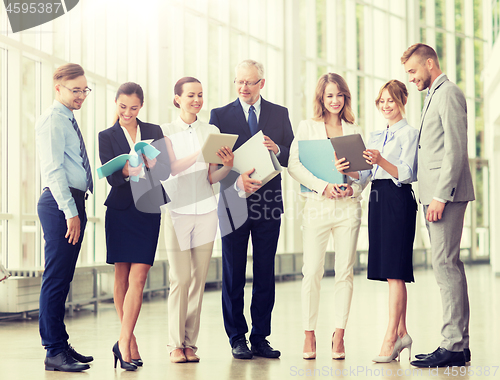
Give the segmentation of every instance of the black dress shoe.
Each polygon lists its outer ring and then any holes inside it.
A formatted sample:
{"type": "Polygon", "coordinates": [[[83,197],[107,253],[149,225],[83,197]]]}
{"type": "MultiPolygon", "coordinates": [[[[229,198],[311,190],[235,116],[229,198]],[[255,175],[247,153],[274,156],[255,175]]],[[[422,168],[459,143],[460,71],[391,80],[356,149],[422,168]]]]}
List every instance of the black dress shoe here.
{"type": "MultiPolygon", "coordinates": [[[[415,355],[415,358],[418,359],[424,359],[428,358],[434,354],[439,350],[439,346],[435,351],[429,354],[421,354],[415,355]]],[[[465,360],[465,362],[470,362],[471,360],[471,352],[469,348],[465,348],[463,351],[465,360]]]]}
{"type": "Polygon", "coordinates": [[[244,337],[235,341],[232,346],[232,354],[234,358],[239,359],[252,359],[253,356],[247,345],[247,341],[244,337]]]}
{"type": "Polygon", "coordinates": [[[281,354],[279,350],[275,350],[271,347],[269,342],[265,339],[255,344],[256,345],[252,344],[251,351],[253,355],[268,358],[278,358],[281,354]]]}
{"type": "Polygon", "coordinates": [[[50,371],[76,372],[80,372],[86,370],[90,368],[90,364],[85,364],[77,362],[66,350],[53,357],[45,357],[45,370],[50,371]]]}
{"type": "Polygon", "coordinates": [[[422,359],[426,359],[431,356],[435,354],[439,349],[439,346],[434,352],[426,354],[419,354],[415,355],[415,358],[420,360],[422,359]]]}
{"type": "Polygon", "coordinates": [[[412,361],[410,364],[417,367],[436,367],[459,366],[465,366],[465,357],[463,351],[453,352],[440,347],[430,356],[424,359],[412,361]]]}
{"type": "Polygon", "coordinates": [[[69,355],[79,362],[84,363],[88,363],[93,361],[95,359],[91,356],[86,356],[79,353],[70,345],[68,345],[68,347],[67,351],[69,355]]]}

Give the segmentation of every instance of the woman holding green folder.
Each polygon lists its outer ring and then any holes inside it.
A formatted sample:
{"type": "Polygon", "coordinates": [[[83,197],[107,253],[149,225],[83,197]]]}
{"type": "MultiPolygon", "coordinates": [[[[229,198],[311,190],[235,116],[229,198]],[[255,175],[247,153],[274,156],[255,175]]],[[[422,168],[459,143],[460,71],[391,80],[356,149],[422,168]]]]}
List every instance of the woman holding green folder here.
{"type": "Polygon", "coordinates": [[[150,144],[155,146],[161,153],[152,160],[143,155],[143,163],[135,167],[131,166],[128,160],[123,168],[106,177],[111,189],[105,203],[107,207],[105,218],[105,226],[107,255],[106,262],[114,265],[115,272],[114,285],[114,302],[121,324],[120,338],[113,348],[116,366],[118,359],[122,369],[134,370],[143,365],[134,333],[142,303],[143,291],[149,270],[154,262],[160,227],[161,210],[159,206],[167,202],[160,180],[166,180],[170,173],[170,165],[161,129],[158,125],[142,122],[137,118],[144,102],[144,94],[140,85],[131,82],[120,85],[115,98],[116,107],[116,118],[113,126],[104,130],[99,133],[99,155],[103,165],[118,156],[129,153],[133,146],[141,140],[155,140],[150,144]],[[132,180],[134,176],[140,177],[137,181],[132,180]]]}
{"type": "Polygon", "coordinates": [[[339,136],[361,133],[361,128],[354,124],[354,117],[351,107],[351,94],[345,81],[339,74],[329,73],[319,77],[314,100],[314,117],[300,123],[290,150],[288,173],[296,180],[311,191],[300,193],[306,200],[303,212],[302,228],[303,232],[303,266],[302,295],[303,325],[305,332],[303,359],[316,359],[316,342],[315,331],[317,322],[320,296],[320,282],[324,273],[324,259],[330,235],[333,234],[335,250],[335,286],[334,299],[335,315],[334,319],[335,329],[332,339],[332,359],[345,359],[344,335],[349,313],[353,288],[353,273],[358,235],[361,222],[360,195],[364,187],[350,182],[342,184],[330,183],[311,173],[299,160],[299,140],[321,140],[339,136]]]}

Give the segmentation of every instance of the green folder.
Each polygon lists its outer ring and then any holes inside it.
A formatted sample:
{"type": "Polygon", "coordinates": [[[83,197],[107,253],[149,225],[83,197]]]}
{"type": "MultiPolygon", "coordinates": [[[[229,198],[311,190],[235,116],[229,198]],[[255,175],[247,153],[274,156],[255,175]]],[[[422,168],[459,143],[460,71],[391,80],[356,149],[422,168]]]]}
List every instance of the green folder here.
{"type": "MultiPolygon", "coordinates": [[[[345,183],[343,174],[338,171],[335,166],[335,161],[334,150],[330,139],[322,139],[320,140],[302,140],[298,141],[299,153],[299,159],[303,166],[311,172],[315,176],[330,183],[337,184],[345,183]]],[[[312,190],[301,184],[301,192],[311,192],[312,190]]]]}

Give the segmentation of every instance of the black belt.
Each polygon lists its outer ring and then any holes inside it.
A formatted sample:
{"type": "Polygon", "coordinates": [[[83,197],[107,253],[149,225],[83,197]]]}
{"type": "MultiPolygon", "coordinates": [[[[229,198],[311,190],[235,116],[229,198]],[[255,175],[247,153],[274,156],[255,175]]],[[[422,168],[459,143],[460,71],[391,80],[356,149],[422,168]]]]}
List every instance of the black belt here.
{"type": "MultiPolygon", "coordinates": [[[[82,198],[85,200],[89,199],[88,198],[88,193],[75,188],[69,187],[71,193],[74,198],[82,198]]],[[[46,191],[50,191],[50,188],[46,187],[42,190],[46,191]]]]}

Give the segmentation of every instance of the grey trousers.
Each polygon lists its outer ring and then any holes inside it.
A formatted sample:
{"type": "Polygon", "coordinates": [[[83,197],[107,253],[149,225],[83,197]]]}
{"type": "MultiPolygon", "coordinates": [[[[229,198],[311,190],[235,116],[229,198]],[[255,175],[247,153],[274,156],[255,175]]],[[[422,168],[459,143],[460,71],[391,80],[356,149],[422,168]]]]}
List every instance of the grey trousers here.
{"type": "MultiPolygon", "coordinates": [[[[450,351],[461,351],[469,346],[469,303],[466,277],[463,263],[460,259],[460,245],[463,228],[464,216],[468,202],[447,202],[441,220],[432,223],[426,222],[431,242],[432,262],[434,274],[441,293],[443,313],[443,326],[441,332],[443,339],[440,346],[450,351]]],[[[424,212],[427,213],[428,205],[424,205],[424,212]]]]}

